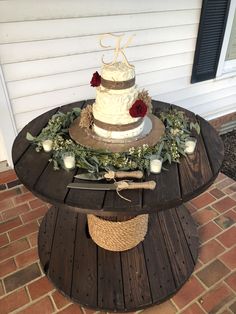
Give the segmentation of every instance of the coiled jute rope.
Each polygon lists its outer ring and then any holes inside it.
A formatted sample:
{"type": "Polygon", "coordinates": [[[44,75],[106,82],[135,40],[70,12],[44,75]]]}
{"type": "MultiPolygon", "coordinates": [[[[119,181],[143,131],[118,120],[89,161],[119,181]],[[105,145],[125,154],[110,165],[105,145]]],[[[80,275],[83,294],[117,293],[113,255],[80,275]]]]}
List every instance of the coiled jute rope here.
{"type": "Polygon", "coordinates": [[[87,216],[88,222],[88,226],[90,235],[94,242],[99,246],[105,249],[112,251],[124,251],[132,248],[139,244],[142,240],[143,241],[148,229],[148,214],[139,215],[131,219],[124,221],[110,221],[94,215],[89,213],[87,216]]]}

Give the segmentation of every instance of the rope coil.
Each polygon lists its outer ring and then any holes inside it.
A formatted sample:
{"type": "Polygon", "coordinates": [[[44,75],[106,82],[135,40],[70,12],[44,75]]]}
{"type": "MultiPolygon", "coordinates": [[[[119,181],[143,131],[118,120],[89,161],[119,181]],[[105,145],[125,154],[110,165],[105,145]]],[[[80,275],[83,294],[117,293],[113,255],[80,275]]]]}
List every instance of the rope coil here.
{"type": "Polygon", "coordinates": [[[87,215],[88,222],[88,226],[90,235],[94,242],[99,246],[107,250],[114,251],[123,251],[128,250],[134,247],[143,241],[148,229],[148,214],[139,215],[131,219],[125,221],[119,222],[106,220],[100,217],[96,216],[92,214],[87,215]]]}

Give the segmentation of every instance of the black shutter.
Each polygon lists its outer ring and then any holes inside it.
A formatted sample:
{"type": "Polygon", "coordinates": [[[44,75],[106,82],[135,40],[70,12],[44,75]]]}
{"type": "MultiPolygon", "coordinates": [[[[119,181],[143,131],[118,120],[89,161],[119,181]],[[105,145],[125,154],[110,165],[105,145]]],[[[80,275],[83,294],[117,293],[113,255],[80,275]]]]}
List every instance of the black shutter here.
{"type": "Polygon", "coordinates": [[[216,75],[217,68],[221,50],[230,4],[230,0],[203,0],[200,21],[193,65],[191,83],[194,83],[214,78],[216,75]]]}

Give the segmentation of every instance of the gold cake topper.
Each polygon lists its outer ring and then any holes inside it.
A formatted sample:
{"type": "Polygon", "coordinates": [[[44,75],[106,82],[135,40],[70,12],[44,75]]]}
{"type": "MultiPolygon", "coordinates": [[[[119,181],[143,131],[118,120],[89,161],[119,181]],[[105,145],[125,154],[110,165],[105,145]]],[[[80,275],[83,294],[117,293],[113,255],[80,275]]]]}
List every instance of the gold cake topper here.
{"type": "Polygon", "coordinates": [[[118,35],[116,35],[111,33],[107,33],[102,35],[101,34],[99,42],[101,47],[104,48],[109,48],[112,46],[108,45],[104,45],[102,42],[105,37],[114,37],[116,40],[116,45],[114,49],[114,58],[112,62],[108,63],[104,62],[103,58],[105,57],[103,55],[102,59],[102,63],[106,65],[111,65],[115,63],[120,55],[122,56],[123,61],[128,67],[132,68],[133,66],[128,61],[123,50],[129,46],[134,36],[135,35],[130,36],[127,41],[123,46],[122,48],[121,43],[121,42],[124,36],[125,36],[124,34],[118,35]]]}

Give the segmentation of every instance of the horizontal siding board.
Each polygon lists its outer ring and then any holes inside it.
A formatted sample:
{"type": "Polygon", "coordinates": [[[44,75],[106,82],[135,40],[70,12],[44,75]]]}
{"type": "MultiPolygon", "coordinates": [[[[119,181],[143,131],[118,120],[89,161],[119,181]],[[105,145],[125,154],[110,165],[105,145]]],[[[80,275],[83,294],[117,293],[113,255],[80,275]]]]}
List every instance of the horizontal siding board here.
{"type": "Polygon", "coordinates": [[[210,92],[209,92],[192,97],[177,101],[180,103],[186,108],[190,108],[190,109],[207,103],[211,101],[215,101],[221,98],[227,97],[233,95],[235,95],[235,100],[236,98],[236,83],[231,87],[227,86],[227,88],[219,89],[219,87],[216,91],[210,92]]]}
{"type": "MultiPolygon", "coordinates": [[[[57,57],[76,54],[86,53],[92,51],[102,51],[98,43],[98,38],[97,34],[92,36],[87,36],[70,38],[56,39],[51,40],[16,43],[4,44],[0,45],[1,64],[20,62],[23,61],[28,61],[47,58],[57,57]]],[[[133,46],[137,46],[153,44],[187,39],[196,38],[198,24],[192,24],[190,25],[185,25],[175,26],[174,29],[170,27],[151,29],[136,31],[135,36],[131,44],[133,46]]],[[[133,32],[126,32],[125,36],[129,36],[133,34],[133,32]]]]}
{"type": "Polygon", "coordinates": [[[217,101],[211,102],[207,104],[208,108],[204,107],[193,108],[193,110],[191,110],[204,118],[208,120],[214,119],[220,116],[225,115],[230,113],[235,112],[236,103],[235,96],[234,94],[234,96],[226,97],[217,101]]]}
{"type": "MultiPolygon", "coordinates": [[[[68,73],[58,75],[50,76],[27,80],[22,80],[8,83],[8,90],[12,100],[14,99],[31,95],[43,93],[51,91],[79,86],[83,85],[87,85],[90,81],[93,73],[96,69],[87,70],[68,73]]],[[[191,74],[192,65],[183,65],[181,66],[155,71],[145,73],[136,75],[136,81],[139,86],[155,83],[159,83],[163,81],[170,80],[183,77],[191,74]]]]}
{"type": "Polygon", "coordinates": [[[95,89],[91,88],[90,85],[81,86],[63,89],[35,95],[20,98],[12,100],[12,106],[14,114],[19,113],[26,112],[30,112],[36,108],[38,109],[51,107],[60,106],[70,103],[86,99],[95,98],[95,89]]]}
{"type": "Polygon", "coordinates": [[[182,89],[178,90],[174,90],[170,92],[167,94],[163,93],[155,94],[155,97],[160,97],[158,98],[162,101],[171,102],[176,101],[180,101],[183,99],[190,97],[194,97],[203,94],[205,94],[229,87],[236,85],[236,76],[219,80],[211,80],[195,84],[190,85],[188,84],[184,86],[183,84],[182,89]]]}
{"type": "MultiPolygon", "coordinates": [[[[105,52],[94,52],[78,55],[32,61],[23,62],[3,65],[3,71],[7,82],[9,81],[26,79],[36,77],[50,75],[58,73],[67,72],[84,69],[88,67],[101,67],[101,59],[105,52]]],[[[155,58],[164,56],[189,52],[193,52],[194,50],[196,39],[187,39],[183,40],[170,42],[150,45],[145,46],[126,48],[126,54],[129,61],[135,64],[135,62],[144,59],[155,58]]],[[[105,54],[106,56],[105,61],[108,62],[113,57],[113,51],[107,50],[105,54]]]]}
{"type": "Polygon", "coordinates": [[[181,0],[175,1],[171,0],[159,1],[153,0],[143,1],[139,1],[137,6],[137,0],[125,0],[113,1],[111,6],[111,0],[90,0],[88,6],[85,1],[71,0],[50,0],[52,1],[44,0],[39,1],[37,0],[13,0],[9,1],[0,1],[0,22],[39,20],[65,18],[71,18],[102,15],[126,14],[146,12],[176,10],[201,9],[201,0],[181,0]]]}
{"type": "MultiPolygon", "coordinates": [[[[160,1],[152,0],[138,3],[133,0],[123,0],[111,2],[109,0],[91,1],[88,6],[85,1],[65,0],[53,1],[19,0],[0,1],[0,57],[11,101],[18,130],[38,115],[55,107],[77,101],[95,97],[95,89],[89,86],[91,75],[96,70],[100,71],[102,54],[108,61],[112,54],[112,50],[101,51],[98,42],[98,35],[107,31],[119,33],[124,32],[126,36],[135,34],[131,46],[126,50],[126,54],[131,63],[135,65],[137,77],[137,83],[140,89],[146,88],[153,98],[182,105],[207,118],[233,111],[235,94],[236,78],[206,81],[199,84],[191,85],[190,80],[202,0],[172,0],[160,1]]],[[[213,30],[211,38],[207,38],[208,43],[214,42],[216,37],[214,21],[207,26],[213,30]]]]}
{"type": "MultiPolygon", "coordinates": [[[[94,98],[95,96],[95,89],[90,87],[89,85],[82,85],[84,86],[79,86],[38,94],[30,96],[23,97],[12,100],[12,105],[14,114],[17,114],[34,110],[35,108],[40,109],[38,108],[52,107],[57,105],[60,106],[69,103],[85,99],[94,98]]],[[[176,79],[166,81],[158,83],[139,85],[139,89],[145,88],[149,91],[150,95],[154,95],[154,93],[158,90],[161,92],[168,92],[174,89],[179,89],[188,84],[190,79],[189,76],[176,79]]]]}
{"type": "Polygon", "coordinates": [[[183,11],[178,11],[149,13],[130,15],[103,16],[95,17],[68,19],[48,20],[40,21],[9,23],[2,23],[0,29],[0,44],[17,42],[52,39],[80,36],[96,35],[108,32],[118,32],[133,31],[152,28],[174,26],[188,24],[194,24],[199,22],[200,10],[187,10],[183,11]]]}

